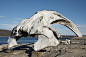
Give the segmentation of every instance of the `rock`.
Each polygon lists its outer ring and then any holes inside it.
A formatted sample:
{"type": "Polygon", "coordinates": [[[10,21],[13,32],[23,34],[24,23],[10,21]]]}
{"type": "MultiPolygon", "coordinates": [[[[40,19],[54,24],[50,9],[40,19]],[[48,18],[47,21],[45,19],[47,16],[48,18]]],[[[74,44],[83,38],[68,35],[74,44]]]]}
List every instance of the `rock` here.
{"type": "Polygon", "coordinates": [[[2,44],[4,45],[0,45],[0,51],[2,51],[2,50],[7,48],[7,44],[2,44]]]}
{"type": "Polygon", "coordinates": [[[44,49],[47,51],[48,53],[51,49],[51,47],[48,47],[44,49]]]}
{"type": "Polygon", "coordinates": [[[20,50],[15,50],[13,53],[13,55],[17,55],[18,54],[19,55],[22,51],[23,50],[18,51],[20,50]]]}
{"type": "Polygon", "coordinates": [[[5,53],[11,53],[15,50],[11,49],[7,49],[9,50],[5,50],[5,53]]]}
{"type": "Polygon", "coordinates": [[[86,41],[85,40],[84,45],[86,45],[86,41]]]}
{"type": "Polygon", "coordinates": [[[3,47],[1,44],[0,49],[1,52],[3,48],[3,47]]]}
{"type": "Polygon", "coordinates": [[[64,49],[59,52],[62,54],[63,54],[67,51],[64,49]]]}
{"type": "Polygon", "coordinates": [[[37,54],[39,53],[34,51],[33,50],[32,55],[31,57],[36,57],[41,56],[37,54]]]}

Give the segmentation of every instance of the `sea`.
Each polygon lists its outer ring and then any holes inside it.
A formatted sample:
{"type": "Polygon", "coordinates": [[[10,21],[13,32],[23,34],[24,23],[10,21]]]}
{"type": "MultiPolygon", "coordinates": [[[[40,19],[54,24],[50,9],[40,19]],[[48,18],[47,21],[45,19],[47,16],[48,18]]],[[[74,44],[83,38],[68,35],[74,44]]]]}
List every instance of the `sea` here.
{"type": "MultiPolygon", "coordinates": [[[[18,44],[27,43],[32,43],[37,41],[38,39],[38,37],[33,37],[35,38],[31,37],[21,37],[17,42],[18,44]]],[[[0,45],[5,44],[7,44],[7,41],[9,37],[0,37],[0,45]]],[[[63,37],[60,39],[68,39],[72,37],[70,37],[63,37]]]]}

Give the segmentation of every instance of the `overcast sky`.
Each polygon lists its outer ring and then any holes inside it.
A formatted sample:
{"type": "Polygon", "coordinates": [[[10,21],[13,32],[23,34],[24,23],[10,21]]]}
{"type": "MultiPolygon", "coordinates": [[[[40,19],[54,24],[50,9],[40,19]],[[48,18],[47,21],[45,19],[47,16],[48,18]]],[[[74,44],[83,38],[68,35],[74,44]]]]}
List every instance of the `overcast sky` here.
{"type": "MultiPolygon", "coordinates": [[[[86,0],[0,0],[0,29],[3,29],[12,30],[12,28],[19,24],[22,20],[26,18],[30,18],[35,12],[42,10],[53,10],[61,14],[72,21],[78,28],[83,35],[86,35],[86,0]]],[[[63,35],[75,35],[73,32],[64,26],[56,24],[57,25],[52,25],[55,29],[63,35]]]]}

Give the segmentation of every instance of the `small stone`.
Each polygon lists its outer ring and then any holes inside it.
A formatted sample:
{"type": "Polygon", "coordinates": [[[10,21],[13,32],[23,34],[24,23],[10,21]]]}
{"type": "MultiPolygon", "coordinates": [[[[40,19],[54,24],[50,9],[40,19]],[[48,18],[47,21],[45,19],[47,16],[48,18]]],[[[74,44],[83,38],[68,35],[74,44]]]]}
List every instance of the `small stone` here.
{"type": "Polygon", "coordinates": [[[45,48],[45,49],[47,52],[51,50],[51,48],[45,48]]]}
{"type": "Polygon", "coordinates": [[[38,52],[32,51],[32,56],[30,57],[38,57],[38,52]]]}
{"type": "Polygon", "coordinates": [[[84,45],[86,45],[86,41],[85,40],[84,45]]]}
{"type": "Polygon", "coordinates": [[[18,55],[23,51],[14,51],[13,54],[16,55],[17,54],[18,55]]]}
{"type": "Polygon", "coordinates": [[[11,53],[15,50],[9,49],[4,51],[6,52],[4,53],[11,53]]]}

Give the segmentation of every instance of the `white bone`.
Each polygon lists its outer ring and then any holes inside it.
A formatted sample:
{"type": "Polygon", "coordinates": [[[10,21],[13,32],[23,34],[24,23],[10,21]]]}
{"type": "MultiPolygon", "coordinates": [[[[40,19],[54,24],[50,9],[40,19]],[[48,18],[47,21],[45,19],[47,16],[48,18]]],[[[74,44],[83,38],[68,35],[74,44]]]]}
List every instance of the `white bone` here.
{"type": "Polygon", "coordinates": [[[38,40],[34,45],[34,50],[37,51],[48,46],[56,46],[60,43],[58,41],[53,34],[54,33],[50,30],[46,28],[43,29],[44,35],[40,35],[38,36],[38,40]]]}
{"type": "MultiPolygon", "coordinates": [[[[58,31],[54,28],[49,25],[52,24],[56,24],[54,23],[59,24],[66,26],[67,27],[75,33],[78,37],[82,37],[81,33],[80,32],[76,26],[74,25],[76,24],[74,24],[68,19],[55,11],[41,10],[43,11],[39,11],[30,18],[28,19],[26,19],[21,22],[20,23],[20,24],[15,27],[12,31],[11,36],[13,35],[16,36],[21,36],[21,37],[25,35],[27,36],[28,35],[35,34],[33,35],[38,35],[38,40],[34,45],[34,49],[35,51],[40,50],[43,48],[47,47],[48,46],[55,46],[59,44],[58,40],[54,37],[61,38],[60,32],[59,34],[58,31]]],[[[17,44],[15,40],[16,39],[18,38],[13,37],[15,38],[9,38],[8,41],[8,48],[13,46],[17,44]],[[12,46],[13,41],[14,43],[12,46]]],[[[70,41],[67,42],[70,44],[70,41]]]]}
{"type": "Polygon", "coordinates": [[[7,41],[8,43],[7,47],[11,48],[12,47],[16,45],[17,45],[17,43],[15,37],[16,36],[9,36],[9,40],[7,41]]]}
{"type": "Polygon", "coordinates": [[[68,45],[70,44],[70,40],[66,39],[66,41],[61,41],[68,45]]]}

